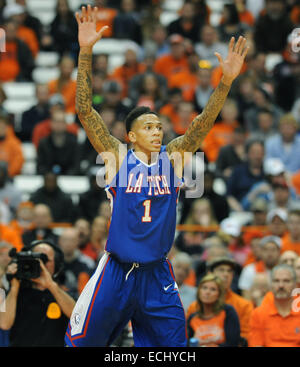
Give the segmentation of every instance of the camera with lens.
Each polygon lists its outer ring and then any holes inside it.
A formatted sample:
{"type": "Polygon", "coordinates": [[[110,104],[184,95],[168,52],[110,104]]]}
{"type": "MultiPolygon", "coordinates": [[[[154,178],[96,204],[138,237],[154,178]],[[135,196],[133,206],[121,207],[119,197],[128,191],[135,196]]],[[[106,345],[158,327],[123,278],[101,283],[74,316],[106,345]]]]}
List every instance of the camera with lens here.
{"type": "Polygon", "coordinates": [[[47,255],[43,253],[33,252],[31,250],[27,250],[19,252],[17,252],[15,248],[14,248],[9,251],[9,256],[13,259],[12,262],[17,264],[17,270],[16,274],[7,274],[8,281],[14,277],[20,280],[28,280],[40,277],[41,273],[40,260],[42,260],[45,264],[48,260],[47,255]]]}

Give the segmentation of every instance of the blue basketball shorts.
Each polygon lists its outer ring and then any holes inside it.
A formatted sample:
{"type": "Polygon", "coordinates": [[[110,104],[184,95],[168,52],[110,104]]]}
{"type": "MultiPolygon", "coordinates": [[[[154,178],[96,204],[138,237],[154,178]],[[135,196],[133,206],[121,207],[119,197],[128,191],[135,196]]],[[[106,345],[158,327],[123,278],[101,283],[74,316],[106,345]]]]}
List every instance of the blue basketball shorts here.
{"type": "Polygon", "coordinates": [[[135,347],[185,347],[187,343],[186,320],[170,261],[166,259],[149,265],[121,263],[106,252],[101,259],[96,270],[79,297],[72,313],[65,337],[66,344],[71,347],[109,346],[122,331],[131,319],[132,325],[135,347]]]}

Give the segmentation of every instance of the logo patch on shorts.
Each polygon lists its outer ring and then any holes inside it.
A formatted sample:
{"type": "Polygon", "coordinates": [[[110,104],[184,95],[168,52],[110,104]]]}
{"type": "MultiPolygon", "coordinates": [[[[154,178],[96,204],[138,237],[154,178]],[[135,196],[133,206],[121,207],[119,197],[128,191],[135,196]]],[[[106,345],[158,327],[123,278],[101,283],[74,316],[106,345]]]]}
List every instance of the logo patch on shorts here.
{"type": "Polygon", "coordinates": [[[74,321],[76,325],[79,325],[81,317],[79,313],[76,313],[74,316],[74,321]]]}

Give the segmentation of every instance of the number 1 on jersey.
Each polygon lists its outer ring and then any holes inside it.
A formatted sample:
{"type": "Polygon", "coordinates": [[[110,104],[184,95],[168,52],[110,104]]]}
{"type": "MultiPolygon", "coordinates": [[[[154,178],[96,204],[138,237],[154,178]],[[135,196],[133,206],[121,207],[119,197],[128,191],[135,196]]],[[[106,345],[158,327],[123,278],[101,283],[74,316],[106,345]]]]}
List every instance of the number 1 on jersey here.
{"type": "Polygon", "coordinates": [[[150,222],[152,221],[152,217],[150,216],[151,204],[151,200],[145,200],[143,203],[143,205],[145,208],[144,216],[142,218],[142,222],[150,222]]]}

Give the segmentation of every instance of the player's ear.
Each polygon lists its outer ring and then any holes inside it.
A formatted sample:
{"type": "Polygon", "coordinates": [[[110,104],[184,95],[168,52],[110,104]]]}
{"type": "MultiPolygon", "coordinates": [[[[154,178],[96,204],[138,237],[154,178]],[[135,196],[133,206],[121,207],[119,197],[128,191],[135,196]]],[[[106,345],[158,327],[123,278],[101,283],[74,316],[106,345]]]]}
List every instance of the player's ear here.
{"type": "Polygon", "coordinates": [[[136,135],[133,131],[129,131],[128,136],[129,139],[131,143],[135,143],[136,141],[136,135]]]}

